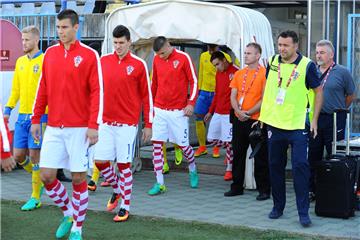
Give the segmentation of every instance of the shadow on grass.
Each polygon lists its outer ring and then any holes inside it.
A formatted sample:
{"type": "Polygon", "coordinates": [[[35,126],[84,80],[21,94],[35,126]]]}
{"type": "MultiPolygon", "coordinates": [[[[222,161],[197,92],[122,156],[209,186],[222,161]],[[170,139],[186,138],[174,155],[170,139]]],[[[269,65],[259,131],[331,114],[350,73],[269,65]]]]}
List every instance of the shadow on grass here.
{"type": "MultiPolygon", "coordinates": [[[[128,221],[123,223],[116,223],[112,221],[115,213],[92,211],[88,211],[85,223],[83,229],[83,238],[89,240],[98,239],[103,240],[112,239],[129,240],[141,239],[152,240],[160,240],[164,239],[179,240],[187,239],[196,240],[204,239],[215,240],[248,239],[266,239],[270,240],[274,239],[331,239],[322,237],[302,235],[282,232],[278,231],[259,230],[243,227],[236,227],[211,224],[197,222],[181,221],[165,218],[155,218],[131,215],[128,221]]],[[[35,239],[40,240],[55,239],[55,232],[62,217],[61,211],[57,207],[46,205],[34,211],[28,212],[19,211],[23,202],[5,200],[1,200],[1,239],[6,240],[20,239],[21,240],[35,239]]]]}

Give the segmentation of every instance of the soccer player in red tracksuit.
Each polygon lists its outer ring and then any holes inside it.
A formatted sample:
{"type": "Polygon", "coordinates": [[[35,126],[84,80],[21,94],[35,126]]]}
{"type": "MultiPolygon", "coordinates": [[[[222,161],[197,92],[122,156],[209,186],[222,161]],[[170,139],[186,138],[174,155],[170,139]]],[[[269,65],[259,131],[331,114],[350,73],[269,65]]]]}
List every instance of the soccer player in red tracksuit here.
{"type": "Polygon", "coordinates": [[[130,203],[132,188],[132,180],[131,163],[133,159],[138,126],[141,109],[143,108],[145,125],[143,132],[143,141],[149,141],[151,137],[151,124],[153,116],[153,106],[150,80],[147,67],[145,61],[131,53],[129,49],[131,44],[130,33],[128,29],[122,25],[118,25],[113,31],[113,44],[115,51],[102,57],[101,61],[104,83],[104,102],[103,123],[99,127],[99,140],[95,147],[95,155],[94,157],[96,166],[101,172],[105,179],[113,188],[113,193],[107,205],[107,210],[111,211],[117,207],[119,199],[121,199],[121,205],[118,214],[112,219],[116,222],[126,221],[129,216],[130,203]],[[116,159],[120,177],[119,179],[112,164],[110,164],[110,160],[116,159]]]}
{"type": "MultiPolygon", "coordinates": [[[[0,164],[3,169],[7,172],[12,170],[16,165],[16,163],[12,156],[11,152],[11,148],[12,136],[10,133],[8,126],[8,119],[5,119],[2,110],[0,110],[0,135],[1,155],[0,164]]],[[[0,109],[2,109],[2,105],[0,102],[0,109]]]]}
{"type": "Polygon", "coordinates": [[[195,189],[198,185],[198,176],[196,168],[193,149],[189,144],[189,118],[193,113],[197,95],[197,80],[194,68],[189,55],[173,48],[165,37],[161,36],[154,39],[153,48],[156,53],[153,62],[152,93],[154,100],[154,110],[155,114],[153,124],[153,134],[152,138],[153,144],[153,163],[157,181],[154,185],[148,192],[149,195],[156,195],[166,191],[162,170],[164,162],[162,148],[162,144],[168,140],[179,145],[183,153],[189,164],[189,168],[190,186],[195,189]],[[188,90],[190,84],[190,96],[188,99],[188,90]]]}
{"type": "Polygon", "coordinates": [[[225,161],[227,166],[224,178],[225,181],[230,181],[232,178],[232,170],[233,154],[231,142],[232,138],[232,125],[230,122],[230,112],[231,108],[230,99],[231,88],[229,86],[235,74],[239,69],[235,64],[230,63],[222,52],[216,51],[211,56],[210,61],[215,66],[217,71],[215,76],[216,82],[215,93],[214,98],[207,114],[205,115],[204,120],[206,123],[211,117],[207,138],[209,142],[219,147],[223,146],[226,147],[226,156],[225,161]]]}
{"type": "Polygon", "coordinates": [[[89,146],[96,143],[98,139],[98,125],[102,120],[102,77],[100,61],[97,52],[76,40],[76,33],[79,26],[78,16],[75,11],[68,9],[58,13],[56,25],[60,43],[48,48],[45,54],[41,78],[39,84],[33,112],[31,132],[35,139],[39,139],[40,134],[40,117],[44,114],[46,106],[48,106],[48,125],[45,132],[40,157],[40,171],[41,178],[45,185],[46,192],[56,205],[62,209],[64,217],[56,233],[56,238],[62,238],[71,230],[69,240],[82,239],[81,232],[88,205],[88,194],[86,176],[89,163],[88,156],[89,146]],[[57,168],[68,168],[72,174],[72,202],[70,202],[65,187],[56,178],[57,168]]]}

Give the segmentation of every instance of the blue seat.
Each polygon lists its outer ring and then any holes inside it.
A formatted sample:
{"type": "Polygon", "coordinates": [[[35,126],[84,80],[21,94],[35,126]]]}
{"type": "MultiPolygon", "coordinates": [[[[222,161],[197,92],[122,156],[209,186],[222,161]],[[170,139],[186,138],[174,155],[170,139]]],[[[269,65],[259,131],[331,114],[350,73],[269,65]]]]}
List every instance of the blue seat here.
{"type": "Polygon", "coordinates": [[[76,1],[67,1],[66,9],[67,7],[67,9],[71,9],[77,12],[78,10],[77,6],[76,1]]]}
{"type": "Polygon", "coordinates": [[[15,8],[14,4],[2,4],[1,15],[15,15],[16,11],[15,13],[15,8]]]}
{"type": "Polygon", "coordinates": [[[125,0],[123,1],[129,5],[141,3],[141,0],[125,0]]]}
{"type": "Polygon", "coordinates": [[[31,15],[36,13],[35,10],[35,4],[33,3],[22,3],[20,9],[20,14],[25,15],[31,15]]]}
{"type": "Polygon", "coordinates": [[[54,14],[56,13],[55,2],[43,2],[40,9],[40,14],[54,14]]]}
{"type": "Polygon", "coordinates": [[[95,6],[95,0],[89,0],[85,1],[85,2],[82,14],[92,14],[95,6]]]}

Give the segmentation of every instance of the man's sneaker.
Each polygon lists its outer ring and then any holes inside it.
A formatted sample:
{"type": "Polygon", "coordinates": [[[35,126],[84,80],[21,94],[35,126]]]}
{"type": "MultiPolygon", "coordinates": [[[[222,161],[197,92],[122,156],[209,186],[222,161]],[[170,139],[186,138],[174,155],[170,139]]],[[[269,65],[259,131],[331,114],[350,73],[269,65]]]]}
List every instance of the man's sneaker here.
{"type": "Polygon", "coordinates": [[[152,196],[160,194],[165,192],[166,190],[166,186],[164,185],[158,184],[160,183],[155,183],[153,187],[148,191],[148,194],[152,196]]]}
{"type": "Polygon", "coordinates": [[[66,216],[62,219],[61,223],[58,228],[56,232],[56,238],[63,238],[70,230],[72,226],[73,220],[74,219],[70,216],[66,216]]]}
{"type": "Polygon", "coordinates": [[[299,216],[299,220],[300,224],[304,227],[309,227],[312,223],[310,219],[309,215],[305,216],[299,216]]]}
{"type": "Polygon", "coordinates": [[[213,147],[213,152],[212,157],[215,158],[219,158],[220,156],[220,148],[216,146],[213,147]]]}
{"type": "Polygon", "coordinates": [[[21,208],[22,211],[30,211],[41,207],[41,201],[34,198],[30,198],[21,208]]]}
{"type": "Polygon", "coordinates": [[[197,157],[202,156],[200,155],[205,155],[207,154],[207,150],[206,146],[199,146],[199,148],[195,151],[194,156],[197,157]]]}
{"type": "Polygon", "coordinates": [[[162,174],[163,173],[164,174],[168,174],[169,172],[169,166],[167,162],[165,162],[163,166],[162,174]]]}
{"type": "Polygon", "coordinates": [[[276,219],[280,218],[283,214],[283,212],[281,212],[273,208],[271,212],[269,213],[268,217],[271,219],[276,219]]]}
{"type": "Polygon", "coordinates": [[[97,187],[96,183],[92,180],[91,179],[88,183],[88,190],[90,191],[94,191],[95,192],[97,188],[97,187]]]}
{"type": "Polygon", "coordinates": [[[117,207],[119,199],[120,199],[121,195],[121,194],[112,193],[112,195],[110,199],[108,200],[107,207],[107,211],[111,212],[113,210],[117,207]]]}
{"type": "Polygon", "coordinates": [[[198,186],[199,178],[196,170],[194,171],[190,171],[189,174],[190,182],[190,186],[193,188],[197,188],[198,186]]]}
{"type": "Polygon", "coordinates": [[[80,232],[78,231],[71,231],[71,233],[68,239],[69,240],[82,240],[82,237],[80,232]]]}
{"type": "Polygon", "coordinates": [[[224,176],[224,180],[227,181],[231,181],[232,179],[232,171],[226,171],[224,176]]]}
{"type": "Polygon", "coordinates": [[[104,181],[99,185],[102,187],[109,187],[110,185],[110,183],[105,180],[106,181],[104,181]]]}
{"type": "Polygon", "coordinates": [[[174,147],[175,153],[175,163],[176,165],[180,165],[182,161],[183,157],[182,150],[177,146],[174,147]]]}
{"type": "Polygon", "coordinates": [[[123,222],[128,220],[129,216],[129,212],[123,208],[120,208],[119,212],[118,213],[113,219],[113,221],[118,222],[123,222]]]}

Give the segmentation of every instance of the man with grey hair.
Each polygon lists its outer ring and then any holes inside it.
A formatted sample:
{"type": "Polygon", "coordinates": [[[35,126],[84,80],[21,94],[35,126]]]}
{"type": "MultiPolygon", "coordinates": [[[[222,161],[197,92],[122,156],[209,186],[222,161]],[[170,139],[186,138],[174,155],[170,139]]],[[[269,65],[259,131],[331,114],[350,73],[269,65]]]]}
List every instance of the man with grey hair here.
{"type": "MultiPolygon", "coordinates": [[[[315,181],[316,183],[315,169],[319,162],[322,160],[325,146],[327,155],[331,155],[331,147],[333,139],[333,118],[334,110],[339,109],[348,109],[355,97],[355,87],[353,79],[350,72],[343,66],[335,63],[334,58],[334,48],[332,43],[327,40],[320,40],[316,45],[316,59],[321,76],[324,100],[318,122],[318,135],[314,138],[310,138],[309,147],[309,156],[308,156],[311,168],[310,189],[309,197],[312,202],[315,198],[315,181]]],[[[337,113],[337,140],[341,140],[344,139],[346,115],[345,112],[337,113]]]]}

